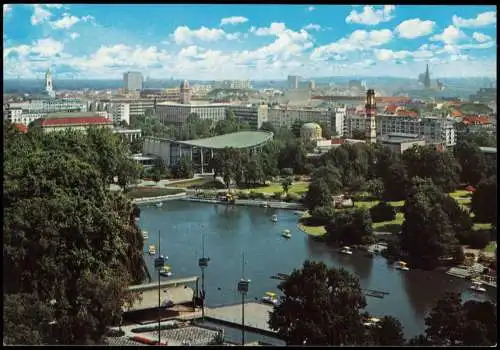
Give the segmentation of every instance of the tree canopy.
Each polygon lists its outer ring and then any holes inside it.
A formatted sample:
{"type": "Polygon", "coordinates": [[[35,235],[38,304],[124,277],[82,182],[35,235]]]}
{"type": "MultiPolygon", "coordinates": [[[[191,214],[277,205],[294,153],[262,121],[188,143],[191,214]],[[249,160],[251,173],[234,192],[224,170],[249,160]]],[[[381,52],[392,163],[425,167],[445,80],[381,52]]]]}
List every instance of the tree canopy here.
{"type": "Polygon", "coordinates": [[[145,278],[143,255],[143,239],[134,219],[134,206],[119,192],[110,192],[109,185],[129,161],[119,137],[108,131],[89,129],[87,133],[69,131],[44,134],[37,132],[19,133],[7,122],[4,135],[4,218],[3,222],[4,252],[4,301],[8,308],[4,310],[5,336],[14,343],[43,342],[69,344],[100,343],[108,325],[118,322],[121,316],[121,308],[127,297],[126,286],[140,282],[145,278]],[[48,324],[55,319],[56,323],[49,329],[48,324]]]}

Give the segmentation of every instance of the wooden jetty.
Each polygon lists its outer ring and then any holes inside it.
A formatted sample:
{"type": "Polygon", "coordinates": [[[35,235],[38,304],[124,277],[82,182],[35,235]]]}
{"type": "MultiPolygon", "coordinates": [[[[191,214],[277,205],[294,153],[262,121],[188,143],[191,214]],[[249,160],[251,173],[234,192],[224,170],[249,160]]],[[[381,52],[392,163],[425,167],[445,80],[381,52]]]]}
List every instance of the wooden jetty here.
{"type": "Polygon", "coordinates": [[[381,298],[383,298],[386,297],[384,296],[389,294],[389,292],[380,291],[369,289],[364,289],[362,290],[364,295],[367,296],[381,298]]]}

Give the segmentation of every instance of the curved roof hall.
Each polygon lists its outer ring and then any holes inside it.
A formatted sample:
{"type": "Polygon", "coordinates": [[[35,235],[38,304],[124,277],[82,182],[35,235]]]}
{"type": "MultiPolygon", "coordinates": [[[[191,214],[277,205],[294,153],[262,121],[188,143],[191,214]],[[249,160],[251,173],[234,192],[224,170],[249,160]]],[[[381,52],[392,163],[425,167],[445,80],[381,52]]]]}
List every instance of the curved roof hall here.
{"type": "Polygon", "coordinates": [[[222,149],[226,147],[238,148],[240,149],[253,147],[265,144],[267,142],[273,138],[273,133],[265,131],[242,131],[201,139],[181,141],[170,141],[173,142],[198,147],[218,149],[222,149]]]}

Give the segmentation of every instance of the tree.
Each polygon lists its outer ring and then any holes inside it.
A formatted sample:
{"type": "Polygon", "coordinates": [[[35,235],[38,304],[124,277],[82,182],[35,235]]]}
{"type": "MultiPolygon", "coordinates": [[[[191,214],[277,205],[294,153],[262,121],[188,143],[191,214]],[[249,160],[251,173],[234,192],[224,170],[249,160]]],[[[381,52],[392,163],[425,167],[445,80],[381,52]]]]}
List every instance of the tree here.
{"type": "Polygon", "coordinates": [[[137,138],[133,140],[132,141],[130,145],[131,153],[134,154],[142,153],[143,151],[143,147],[144,139],[142,138],[137,138]]]}
{"type": "Polygon", "coordinates": [[[272,134],[276,134],[276,130],[272,124],[273,123],[267,122],[263,122],[260,128],[261,131],[268,131],[274,133],[272,134]]]}
{"type": "Polygon", "coordinates": [[[490,346],[497,343],[498,330],[497,327],[497,309],[495,305],[488,301],[482,302],[473,300],[469,300],[463,304],[463,309],[467,319],[463,333],[463,345],[470,346],[490,346]]]}
{"type": "Polygon", "coordinates": [[[488,179],[481,182],[478,186],[476,190],[473,194],[471,202],[471,209],[475,216],[475,220],[479,222],[483,222],[492,223],[495,227],[497,224],[497,183],[496,176],[493,176],[488,179]]]}
{"type": "Polygon", "coordinates": [[[409,179],[405,165],[400,163],[394,163],[388,168],[387,173],[385,178],[383,178],[384,182],[384,186],[385,192],[384,191],[383,199],[387,201],[395,201],[404,200],[406,196],[407,189],[409,185],[409,179]]]}
{"type": "Polygon", "coordinates": [[[128,159],[121,162],[118,166],[117,173],[118,181],[118,185],[125,191],[128,185],[132,184],[140,175],[141,168],[142,166],[138,164],[132,159],[128,159]]]}
{"type": "Polygon", "coordinates": [[[289,187],[292,185],[292,181],[290,177],[287,177],[282,180],[281,185],[285,194],[288,194],[289,187]]]}
{"type": "Polygon", "coordinates": [[[180,178],[185,179],[192,178],[194,175],[192,164],[191,160],[190,159],[186,157],[182,157],[177,165],[173,167],[173,169],[172,173],[176,178],[180,178]]]}
{"type": "Polygon", "coordinates": [[[373,234],[372,221],[369,212],[363,208],[359,209],[348,210],[337,213],[325,227],[327,232],[326,239],[330,242],[340,245],[353,245],[366,243],[367,239],[373,234]]]}
{"type": "Polygon", "coordinates": [[[324,180],[320,179],[321,180],[315,180],[310,183],[305,198],[305,203],[306,207],[312,210],[320,206],[332,206],[332,196],[329,188],[327,184],[324,180]]]}
{"type": "Polygon", "coordinates": [[[395,219],[396,213],[394,207],[383,201],[372,207],[369,211],[373,222],[378,222],[391,221],[395,219]]]}
{"type": "Polygon", "coordinates": [[[311,176],[311,181],[317,181],[321,180],[326,183],[331,193],[335,195],[340,193],[343,187],[342,178],[339,169],[329,165],[325,166],[320,166],[314,170],[311,176]]]}
{"type": "Polygon", "coordinates": [[[299,138],[300,136],[301,127],[303,126],[304,122],[298,120],[294,122],[291,127],[291,130],[293,134],[296,138],[299,138]]]}
{"type": "Polygon", "coordinates": [[[404,337],[403,328],[400,322],[395,318],[391,316],[384,316],[376,326],[371,328],[369,333],[374,345],[378,345],[393,346],[404,345],[405,341],[404,337]]]}
{"type": "Polygon", "coordinates": [[[447,346],[454,345],[459,345],[462,335],[463,324],[466,322],[465,315],[462,309],[460,294],[447,292],[443,297],[437,301],[429,315],[425,319],[425,323],[427,327],[425,332],[427,337],[431,340],[434,345],[443,345],[447,346]]]}
{"type": "Polygon", "coordinates": [[[283,292],[281,303],[273,308],[269,321],[269,327],[277,332],[278,336],[286,341],[287,345],[360,345],[364,343],[365,333],[360,312],[367,304],[360,288],[358,279],[343,269],[328,269],[324,263],[305,261],[301,270],[294,270],[289,277],[277,287],[283,292]]]}
{"type": "Polygon", "coordinates": [[[377,198],[381,199],[384,192],[385,191],[384,186],[382,179],[378,178],[376,178],[368,181],[365,186],[366,191],[367,191],[377,198]]]}
{"type": "Polygon", "coordinates": [[[424,180],[415,177],[412,184],[412,188],[403,208],[403,211],[405,219],[402,226],[401,242],[401,246],[408,255],[410,261],[416,265],[428,267],[433,267],[438,266],[443,258],[454,257],[461,248],[455,234],[455,230],[441,204],[435,194],[439,192],[430,179],[424,180]]]}
{"type": "Polygon", "coordinates": [[[455,152],[455,156],[461,166],[462,172],[461,170],[460,176],[461,180],[467,184],[474,186],[477,186],[481,180],[485,179],[488,172],[488,165],[484,155],[476,144],[469,141],[458,142],[454,150],[455,152]]]}
{"type": "Polygon", "coordinates": [[[143,239],[134,219],[133,205],[121,193],[109,191],[109,178],[126,158],[126,154],[121,153],[123,145],[103,138],[114,135],[89,130],[90,136],[80,132],[65,132],[41,135],[36,133],[23,135],[7,132],[4,153],[4,215],[3,219],[4,243],[4,274],[15,278],[4,279],[3,286],[6,297],[4,302],[8,308],[4,312],[5,338],[25,343],[36,342],[68,344],[100,343],[108,327],[113,324],[121,317],[122,307],[128,298],[126,288],[131,284],[141,283],[145,276],[143,256],[143,239]],[[106,154],[113,157],[113,167],[105,167],[102,159],[106,154]],[[95,143],[103,145],[104,155],[96,154],[95,143]],[[47,324],[55,319],[52,329],[47,324]]]}
{"type": "Polygon", "coordinates": [[[356,130],[352,130],[352,139],[360,140],[364,140],[366,139],[365,132],[364,130],[358,129],[354,129],[356,130]]]}

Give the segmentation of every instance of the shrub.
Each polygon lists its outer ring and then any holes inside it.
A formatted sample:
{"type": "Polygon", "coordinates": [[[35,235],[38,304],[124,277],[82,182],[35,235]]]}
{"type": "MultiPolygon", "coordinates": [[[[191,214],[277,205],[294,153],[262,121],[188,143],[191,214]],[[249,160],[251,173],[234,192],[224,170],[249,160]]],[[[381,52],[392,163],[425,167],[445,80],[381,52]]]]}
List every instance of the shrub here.
{"type": "Polygon", "coordinates": [[[291,168],[283,168],[282,170],[281,168],[280,174],[283,176],[292,176],[293,174],[293,169],[291,168]]]}
{"type": "Polygon", "coordinates": [[[288,193],[286,199],[289,201],[295,202],[300,201],[301,197],[301,196],[295,193],[288,193]]]}
{"type": "Polygon", "coordinates": [[[335,213],[334,208],[331,206],[319,206],[321,207],[317,207],[310,212],[311,217],[310,221],[316,225],[324,225],[326,224],[334,217],[335,213]]]}
{"type": "Polygon", "coordinates": [[[248,195],[248,198],[251,199],[255,199],[259,198],[260,195],[261,194],[253,191],[250,191],[248,195]]]}
{"type": "Polygon", "coordinates": [[[301,181],[301,176],[294,176],[294,181],[299,182],[297,181],[301,181]]]}
{"type": "Polygon", "coordinates": [[[250,197],[249,192],[243,191],[239,192],[238,193],[238,197],[241,199],[248,199],[250,197]]]}
{"type": "Polygon", "coordinates": [[[373,222],[381,222],[394,220],[396,216],[396,210],[390,205],[385,202],[381,202],[376,205],[370,209],[370,212],[372,219],[373,222]]]}
{"type": "Polygon", "coordinates": [[[282,194],[284,194],[280,191],[276,191],[278,192],[274,192],[272,196],[275,199],[281,200],[282,194]]]}

